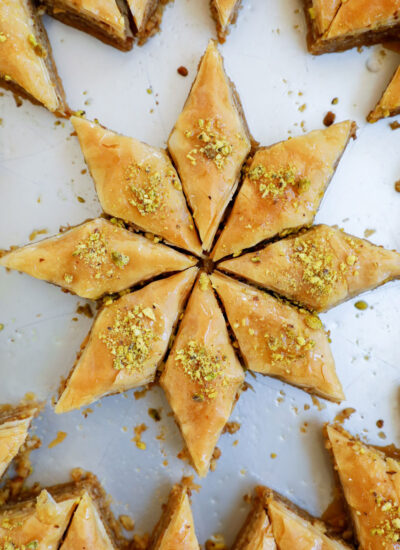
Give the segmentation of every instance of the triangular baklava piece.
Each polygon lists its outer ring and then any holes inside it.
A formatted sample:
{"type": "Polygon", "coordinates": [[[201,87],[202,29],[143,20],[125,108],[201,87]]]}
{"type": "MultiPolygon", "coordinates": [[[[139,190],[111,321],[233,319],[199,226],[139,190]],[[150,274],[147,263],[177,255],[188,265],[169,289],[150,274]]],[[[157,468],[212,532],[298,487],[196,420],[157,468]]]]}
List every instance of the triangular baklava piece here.
{"type": "Polygon", "coordinates": [[[175,340],[160,380],[183,436],[196,471],[202,476],[207,474],[216,443],[230,415],[244,378],[244,374],[230,341],[224,318],[216,299],[208,276],[203,272],[197,281],[188,303],[175,340]]]}
{"type": "Polygon", "coordinates": [[[229,26],[235,23],[237,18],[239,9],[241,4],[241,0],[210,0],[211,12],[216,23],[219,42],[224,43],[229,32],[229,26]]]}
{"type": "Polygon", "coordinates": [[[392,79],[375,108],[368,116],[368,122],[375,122],[383,118],[395,116],[400,114],[400,65],[396,71],[392,79]]]}
{"type": "Polygon", "coordinates": [[[392,279],[400,278],[400,254],[375,245],[367,241],[347,234],[338,229],[324,225],[318,225],[309,230],[268,245],[259,251],[219,263],[220,268],[240,276],[282,295],[315,311],[324,311],[367,290],[372,289],[392,279]]]}
{"type": "Polygon", "coordinates": [[[133,19],[139,45],[145,44],[146,40],[158,32],[161,24],[164,6],[172,0],[127,0],[133,19]]]}
{"type": "Polygon", "coordinates": [[[161,244],[153,242],[142,236],[122,228],[101,218],[97,218],[50,238],[13,250],[0,258],[0,264],[7,268],[18,270],[40,279],[56,284],[84,298],[97,299],[107,293],[119,292],[136,284],[164,273],[183,270],[194,265],[196,260],[161,244]]]}
{"type": "Polygon", "coordinates": [[[154,148],[135,139],[117,134],[83,118],[72,117],[71,120],[78,135],[85,159],[95,183],[97,192],[101,205],[106,213],[134,224],[140,229],[160,236],[173,245],[193,252],[197,255],[201,255],[201,247],[191,215],[188,209],[178,176],[165,150],[154,148]]]}
{"type": "Polygon", "coordinates": [[[113,535],[111,529],[107,529],[107,523],[102,516],[101,511],[95,501],[87,491],[82,496],[77,507],[67,531],[65,539],[59,550],[114,550],[118,547],[113,539],[113,535]]]}
{"type": "Polygon", "coordinates": [[[400,4],[399,0],[341,0],[305,0],[306,12],[309,28],[308,45],[311,52],[317,54],[344,50],[358,46],[375,44],[387,40],[398,40],[400,29],[400,21],[399,14],[400,4]]]}
{"type": "Polygon", "coordinates": [[[340,426],[330,425],[326,427],[328,440],[327,446],[331,453],[352,518],[360,548],[371,550],[389,549],[398,550],[400,542],[400,462],[393,458],[353,437],[340,426]]]}
{"type": "Polygon", "coordinates": [[[197,269],[192,268],[183,272],[150,284],[135,292],[127,294],[102,310],[97,317],[89,334],[83,343],[78,358],[70,376],[63,385],[62,393],[55,409],[56,413],[63,413],[89,404],[105,395],[124,391],[153,381],[158,367],[167,350],[171,335],[195,278],[197,269]]]}
{"type": "Polygon", "coordinates": [[[31,0],[1,0],[0,5],[0,85],[14,92],[27,98],[33,102],[41,104],[51,111],[64,117],[68,112],[68,110],[62,85],[58,76],[47,35],[40,18],[31,0]]]}
{"type": "Polygon", "coordinates": [[[272,526],[266,510],[267,506],[266,501],[266,489],[263,487],[257,487],[252,502],[252,507],[241,530],[238,535],[233,546],[232,550],[277,550],[275,539],[273,535],[272,526]]]}
{"type": "Polygon", "coordinates": [[[214,42],[210,41],[199,67],[197,76],[183,110],[168,140],[168,147],[180,175],[184,191],[187,198],[205,250],[210,250],[220,221],[238,183],[242,164],[250,150],[251,146],[247,128],[237,96],[224,70],[223,61],[214,42]]]}
{"type": "Polygon", "coordinates": [[[26,405],[21,405],[16,407],[4,406],[0,406],[0,478],[4,474],[12,460],[16,457],[21,448],[27,440],[29,429],[32,421],[39,413],[43,406],[33,403],[26,405]]]}
{"type": "Polygon", "coordinates": [[[0,509],[0,548],[7,550],[16,550],[23,549],[28,550],[55,549],[59,548],[63,536],[68,526],[73,513],[79,500],[79,496],[75,490],[71,491],[65,487],[61,486],[55,488],[42,491],[37,498],[32,497],[12,504],[7,504],[0,509]]]}
{"type": "Polygon", "coordinates": [[[168,502],[159,521],[154,530],[149,545],[148,550],[201,550],[196,536],[190,501],[190,491],[184,481],[180,484],[176,484],[171,491],[168,502]]]}
{"type": "Polygon", "coordinates": [[[127,8],[125,4],[122,0],[40,0],[40,4],[45,8],[47,13],[66,24],[70,25],[90,34],[104,42],[124,51],[131,50],[133,43],[133,36],[130,27],[127,8]]]}
{"type": "Polygon", "coordinates": [[[252,161],[234,204],[232,211],[217,242],[212,256],[215,261],[225,256],[238,253],[276,235],[310,225],[313,221],[322,198],[350,138],[355,136],[355,123],[347,121],[322,130],[313,131],[307,135],[297,137],[257,151],[252,161]]]}
{"type": "Polygon", "coordinates": [[[310,516],[270,491],[266,500],[274,537],[279,550],[350,550],[351,547],[346,544],[342,541],[328,536],[326,527],[323,522],[310,516]]]}
{"type": "Polygon", "coordinates": [[[237,340],[245,364],[250,370],[282,379],[282,380],[337,403],[344,399],[344,394],[336,373],[334,361],[330,350],[328,338],[318,317],[295,307],[266,293],[215,272],[211,277],[213,285],[222,302],[230,325],[237,340]]]}

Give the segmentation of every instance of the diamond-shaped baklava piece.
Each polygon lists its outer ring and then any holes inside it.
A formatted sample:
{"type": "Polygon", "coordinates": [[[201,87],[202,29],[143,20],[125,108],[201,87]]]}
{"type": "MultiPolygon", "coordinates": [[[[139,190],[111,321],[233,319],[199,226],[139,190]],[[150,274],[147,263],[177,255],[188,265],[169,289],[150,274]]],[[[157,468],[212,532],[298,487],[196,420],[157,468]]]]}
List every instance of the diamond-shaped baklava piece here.
{"type": "Polygon", "coordinates": [[[326,427],[328,440],[327,446],[332,455],[334,462],[353,522],[360,547],[370,550],[397,550],[400,543],[400,465],[399,461],[368,445],[353,437],[339,426],[331,426],[326,427]]]}
{"type": "Polygon", "coordinates": [[[334,362],[329,345],[328,338],[318,317],[295,307],[259,290],[215,272],[211,277],[213,285],[222,302],[229,323],[237,340],[245,364],[250,370],[279,378],[289,383],[333,401],[340,402],[344,397],[341,385],[336,374],[334,362]]]}
{"type": "Polygon", "coordinates": [[[191,215],[188,209],[178,176],[165,150],[154,148],[135,139],[117,134],[83,118],[72,117],[71,120],[77,133],[88,167],[96,185],[96,189],[101,205],[106,213],[132,223],[139,228],[160,236],[172,244],[200,255],[201,247],[191,215]]]}
{"type": "Polygon", "coordinates": [[[238,258],[231,259],[220,263],[219,267],[278,293],[315,311],[324,311],[367,290],[372,289],[392,279],[400,278],[400,254],[394,251],[390,251],[359,238],[347,234],[338,229],[324,225],[319,225],[301,233],[268,245],[259,251],[247,254],[238,258]]]}
{"type": "Polygon", "coordinates": [[[160,380],[183,436],[196,471],[202,476],[207,474],[216,443],[230,415],[244,378],[244,374],[230,341],[224,318],[216,299],[208,276],[203,272],[197,281],[188,303],[175,340],[160,380]]]}
{"type": "Polygon", "coordinates": [[[200,550],[195,531],[194,523],[190,503],[190,491],[184,479],[181,484],[177,484],[172,488],[167,505],[165,507],[162,516],[155,528],[149,544],[148,550],[200,550]]]}
{"type": "Polygon", "coordinates": [[[106,43],[116,47],[124,51],[131,49],[133,44],[133,36],[130,27],[127,8],[124,2],[117,0],[39,0],[41,4],[50,15],[67,24],[89,33],[106,43]]]}
{"type": "Polygon", "coordinates": [[[32,497],[12,504],[7,504],[0,509],[0,548],[7,550],[16,550],[22,548],[27,550],[36,549],[58,549],[77,504],[79,496],[74,492],[64,491],[56,487],[56,492],[43,490],[37,498],[32,497]]]}
{"type": "Polygon", "coordinates": [[[107,523],[102,521],[101,513],[95,501],[88,492],[84,492],[80,500],[67,531],[66,537],[59,550],[115,550],[118,546],[114,543],[112,533],[107,531],[107,523]]]}
{"type": "Polygon", "coordinates": [[[205,250],[210,250],[218,227],[224,212],[238,184],[242,165],[251,147],[249,135],[237,95],[224,70],[222,58],[217,49],[214,41],[210,41],[199,67],[197,76],[183,110],[169,138],[168,147],[180,175],[184,191],[192,211],[205,250]]]}
{"type": "Polygon", "coordinates": [[[84,298],[96,299],[107,293],[119,292],[132,286],[139,282],[147,280],[163,273],[182,270],[194,265],[196,260],[161,244],[153,242],[142,236],[122,228],[101,218],[97,218],[51,238],[13,250],[0,258],[0,264],[7,268],[18,270],[40,279],[56,284],[84,298]]]}
{"type": "Polygon", "coordinates": [[[391,39],[398,40],[400,25],[400,0],[305,0],[306,12],[309,27],[308,46],[312,53],[317,54],[345,50],[357,46],[374,44],[391,39]]]}
{"type": "Polygon", "coordinates": [[[277,550],[277,548],[273,534],[270,520],[267,513],[266,493],[266,489],[260,486],[256,488],[252,502],[252,506],[243,526],[238,535],[231,550],[277,550]]]}
{"type": "Polygon", "coordinates": [[[35,404],[21,405],[16,407],[4,406],[0,406],[0,478],[4,474],[12,460],[16,457],[21,448],[27,440],[29,429],[32,421],[40,412],[42,405],[35,404]]]}
{"type": "Polygon", "coordinates": [[[323,522],[316,519],[282,499],[274,493],[270,491],[267,497],[268,514],[272,525],[274,537],[279,550],[310,550],[314,549],[323,550],[350,550],[350,546],[341,541],[328,536],[326,527],[323,522]]]}
{"type": "Polygon", "coordinates": [[[378,103],[374,109],[368,116],[367,120],[370,122],[375,122],[383,118],[395,116],[400,114],[400,65],[396,71],[393,77],[378,103]]]}
{"type": "Polygon", "coordinates": [[[41,104],[51,111],[64,116],[68,111],[61,82],[58,76],[47,35],[35,8],[34,3],[30,0],[1,0],[0,5],[0,85],[28,98],[33,102],[41,104]]]}
{"type": "Polygon", "coordinates": [[[350,138],[355,136],[356,125],[349,120],[322,130],[314,131],[307,135],[294,138],[257,151],[250,165],[246,176],[236,199],[231,213],[213,252],[213,257],[215,261],[225,256],[238,253],[278,234],[306,226],[312,223],[327,186],[333,176],[338,163],[350,138]]]}
{"type": "Polygon", "coordinates": [[[70,376],[64,384],[63,390],[55,409],[57,413],[63,413],[89,404],[105,395],[124,391],[153,381],[157,369],[167,350],[171,335],[193,283],[197,272],[195,267],[181,273],[149,284],[143,288],[122,297],[103,309],[97,317],[88,336],[84,341],[76,363],[70,376]]]}
{"type": "Polygon", "coordinates": [[[241,4],[241,0],[210,0],[211,12],[216,23],[219,42],[224,43],[229,32],[229,26],[235,23],[237,18],[238,12],[241,4]]]}

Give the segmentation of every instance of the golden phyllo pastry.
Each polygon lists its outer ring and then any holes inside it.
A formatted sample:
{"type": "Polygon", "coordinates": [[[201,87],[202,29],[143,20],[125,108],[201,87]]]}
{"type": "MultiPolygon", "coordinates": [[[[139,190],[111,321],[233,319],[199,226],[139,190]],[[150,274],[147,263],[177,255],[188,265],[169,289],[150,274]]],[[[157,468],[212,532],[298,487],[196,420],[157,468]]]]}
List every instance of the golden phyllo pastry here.
{"type": "Polygon", "coordinates": [[[295,307],[266,293],[218,273],[214,273],[211,277],[213,285],[222,302],[230,326],[238,342],[242,357],[248,369],[268,375],[277,377],[289,383],[333,401],[340,402],[344,397],[343,390],[336,374],[334,361],[329,346],[328,338],[318,317],[295,307]]]}
{"type": "Polygon", "coordinates": [[[133,19],[135,30],[139,45],[145,44],[146,40],[158,32],[160,27],[164,8],[166,4],[172,0],[127,0],[133,19]]]}
{"type": "Polygon", "coordinates": [[[167,350],[171,335],[193,283],[197,272],[195,267],[173,276],[153,282],[141,289],[125,295],[104,308],[97,317],[89,334],[83,343],[82,348],[71,374],[64,385],[61,396],[56,406],[56,412],[61,413],[87,405],[107,394],[121,392],[153,381],[158,367],[167,350]]]}
{"type": "Polygon", "coordinates": [[[85,159],[95,183],[100,202],[106,213],[132,223],[140,229],[158,235],[173,245],[193,252],[197,255],[201,255],[201,246],[195,229],[193,220],[187,206],[179,178],[165,150],[154,148],[135,139],[117,134],[83,118],[72,117],[71,120],[78,135],[85,159]]]}
{"type": "Polygon", "coordinates": [[[196,537],[194,523],[190,503],[190,491],[187,484],[184,479],[181,484],[176,484],[172,489],[162,515],[153,532],[149,545],[148,550],[201,550],[196,537]]]}
{"type": "Polygon", "coordinates": [[[266,498],[267,490],[263,487],[257,487],[253,496],[251,509],[242,528],[239,533],[231,550],[277,550],[277,548],[273,534],[272,525],[268,516],[266,506],[266,498]]]}
{"type": "Polygon", "coordinates": [[[95,502],[87,491],[82,496],[80,500],[68,529],[65,539],[59,550],[115,550],[117,547],[112,540],[112,536],[108,533],[105,525],[102,520],[100,512],[95,502]]]}
{"type": "Polygon", "coordinates": [[[199,67],[197,76],[183,110],[168,140],[168,147],[181,178],[184,191],[189,204],[202,241],[204,250],[210,250],[222,216],[238,184],[242,164],[249,152],[251,146],[247,128],[237,96],[224,70],[222,58],[218,51],[214,42],[210,41],[199,67]]]}
{"type": "Polygon", "coordinates": [[[78,496],[69,492],[56,494],[44,490],[35,498],[31,498],[12,504],[7,504],[0,509],[0,549],[5,550],[13,550],[22,548],[26,550],[58,549],[62,539],[78,502],[78,496]]]}
{"type": "Polygon", "coordinates": [[[400,543],[400,465],[399,461],[368,445],[353,437],[340,426],[331,425],[326,427],[327,439],[327,446],[332,455],[334,462],[355,529],[355,533],[361,548],[371,550],[398,550],[400,543]]]}
{"type": "Polygon", "coordinates": [[[400,254],[372,244],[367,241],[347,234],[338,229],[324,225],[318,225],[309,230],[268,245],[258,251],[220,263],[219,268],[240,276],[318,312],[324,311],[367,290],[372,289],[392,279],[400,278],[400,254]]]}
{"type": "Polygon", "coordinates": [[[64,117],[68,112],[68,110],[62,85],[57,72],[46,32],[31,0],[1,0],[0,5],[0,85],[9,89],[29,99],[33,102],[41,104],[51,111],[64,117]]]}
{"type": "Polygon", "coordinates": [[[308,45],[311,52],[315,54],[345,50],[357,46],[374,44],[391,39],[398,40],[400,29],[400,0],[305,0],[306,12],[309,28],[308,45]]]}
{"type": "Polygon", "coordinates": [[[221,43],[225,42],[226,37],[229,31],[229,26],[234,23],[235,23],[237,18],[239,9],[241,4],[241,0],[210,0],[211,12],[216,23],[217,27],[218,38],[221,43]]]}
{"type": "Polygon", "coordinates": [[[244,379],[244,374],[230,341],[224,318],[216,299],[208,276],[203,272],[198,279],[189,300],[175,340],[160,380],[181,431],[194,466],[199,475],[203,476],[207,474],[216,443],[230,415],[244,379]]]}
{"type": "Polygon", "coordinates": [[[185,269],[194,265],[196,261],[188,256],[120,227],[101,218],[97,218],[58,235],[12,251],[0,258],[0,265],[27,273],[32,276],[58,285],[84,298],[96,299],[107,293],[118,292],[161,274],[185,269]]]}
{"type": "Polygon", "coordinates": [[[33,420],[39,413],[41,409],[41,405],[35,404],[21,405],[16,407],[4,406],[0,406],[0,478],[1,478],[26,441],[28,436],[28,431],[33,420]]]}
{"type": "Polygon", "coordinates": [[[296,230],[312,223],[327,186],[333,176],[338,163],[350,138],[355,136],[355,123],[347,121],[322,130],[318,130],[304,136],[297,137],[257,151],[252,160],[229,217],[213,251],[214,261],[231,254],[237,254],[244,250],[284,232],[296,230]]]}
{"type": "Polygon", "coordinates": [[[396,71],[393,77],[378,103],[374,109],[368,116],[368,122],[375,122],[383,118],[395,116],[400,114],[400,65],[396,71]]]}
{"type": "Polygon", "coordinates": [[[49,14],[67,24],[89,33],[106,43],[114,46],[122,50],[128,50],[132,48],[133,42],[133,36],[130,28],[126,5],[122,0],[39,0],[49,14]]]}

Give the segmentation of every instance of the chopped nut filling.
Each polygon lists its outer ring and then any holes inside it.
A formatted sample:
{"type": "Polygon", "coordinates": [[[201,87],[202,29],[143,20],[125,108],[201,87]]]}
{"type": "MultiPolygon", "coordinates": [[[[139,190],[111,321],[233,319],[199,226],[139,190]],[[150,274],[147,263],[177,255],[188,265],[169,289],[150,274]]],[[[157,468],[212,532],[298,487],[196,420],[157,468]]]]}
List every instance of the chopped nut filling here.
{"type": "Polygon", "coordinates": [[[228,384],[224,375],[226,357],[222,356],[217,352],[212,351],[196,341],[192,340],[184,348],[177,351],[175,355],[176,361],[180,363],[184,371],[191,379],[199,385],[199,392],[192,396],[195,401],[203,401],[206,399],[214,399],[218,394],[218,387],[228,384]]]}
{"type": "Polygon", "coordinates": [[[185,132],[185,136],[189,139],[196,139],[197,145],[186,155],[192,164],[196,166],[199,155],[208,160],[212,160],[219,170],[223,169],[228,158],[233,153],[233,146],[222,132],[221,123],[216,119],[198,119],[198,129],[191,131],[189,130],[185,132]]]}
{"type": "Polygon", "coordinates": [[[271,361],[273,365],[279,364],[287,366],[291,363],[298,360],[303,359],[308,351],[314,348],[315,342],[295,331],[293,325],[283,325],[282,330],[279,336],[272,336],[267,333],[264,335],[266,339],[267,345],[271,352],[271,361]]]}
{"type": "Polygon", "coordinates": [[[307,191],[311,184],[310,178],[299,176],[298,171],[295,167],[290,166],[283,168],[267,170],[265,166],[261,164],[258,164],[248,172],[248,178],[253,182],[257,184],[262,197],[265,198],[269,196],[275,199],[284,195],[288,186],[290,186],[298,192],[299,194],[307,191]]]}
{"type": "Polygon", "coordinates": [[[113,324],[107,327],[107,332],[100,334],[99,338],[107,347],[110,352],[113,356],[113,367],[118,370],[126,369],[129,372],[135,369],[140,369],[145,361],[149,358],[153,344],[156,338],[152,325],[156,318],[153,309],[149,307],[144,308],[140,305],[136,305],[131,311],[118,311],[113,324]]]}

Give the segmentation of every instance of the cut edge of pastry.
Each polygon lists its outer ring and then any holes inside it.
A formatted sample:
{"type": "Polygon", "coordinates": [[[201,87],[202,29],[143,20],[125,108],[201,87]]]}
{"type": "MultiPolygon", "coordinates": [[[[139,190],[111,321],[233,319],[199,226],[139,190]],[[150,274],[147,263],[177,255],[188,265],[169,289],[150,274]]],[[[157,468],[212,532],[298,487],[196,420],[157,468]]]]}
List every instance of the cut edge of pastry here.
{"type": "MultiPolygon", "coordinates": [[[[175,484],[172,488],[169,495],[167,503],[163,507],[163,512],[152,533],[150,541],[148,546],[148,550],[162,550],[163,546],[163,538],[175,516],[186,506],[186,519],[191,531],[193,532],[193,550],[195,550],[199,548],[195,532],[195,529],[190,500],[191,494],[191,478],[183,478],[180,483],[175,484]]],[[[192,550],[191,546],[185,546],[185,550],[192,550]]],[[[181,531],[184,526],[179,527],[181,531]]],[[[172,548],[170,545],[168,548],[172,548]]]]}
{"type": "Polygon", "coordinates": [[[67,25],[71,26],[96,38],[104,43],[124,51],[128,51],[132,49],[133,45],[133,35],[130,26],[128,9],[123,0],[112,0],[114,1],[124,20],[124,35],[123,37],[114,32],[112,26],[97,20],[93,17],[80,13],[78,8],[75,9],[70,5],[62,0],[40,0],[40,4],[47,14],[67,25]]]}
{"type": "MultiPolygon", "coordinates": [[[[68,106],[65,93],[52,52],[52,48],[46,31],[38,11],[34,9],[32,2],[28,0],[26,6],[29,12],[35,32],[37,42],[45,49],[47,55],[43,58],[51,83],[54,87],[58,102],[58,106],[56,110],[52,111],[56,116],[63,118],[67,118],[71,115],[71,110],[68,106]]],[[[5,79],[5,76],[0,76],[0,87],[10,91],[34,104],[47,108],[41,101],[27,91],[20,85],[12,80],[5,79]]]]}
{"type": "MultiPolygon", "coordinates": [[[[387,105],[386,102],[390,93],[391,95],[392,87],[396,86],[400,91],[400,65],[394,73],[387,87],[384,91],[381,97],[373,110],[369,113],[367,117],[367,122],[374,123],[382,119],[396,116],[400,114],[400,92],[398,95],[397,100],[397,104],[391,105],[387,105]]],[[[390,98],[389,101],[390,104],[390,98]]]]}
{"type": "Polygon", "coordinates": [[[220,11],[218,5],[218,0],[210,0],[210,8],[211,14],[216,24],[217,34],[219,43],[222,44],[225,42],[228,35],[230,31],[230,26],[236,24],[239,12],[242,6],[242,0],[236,0],[231,12],[227,21],[222,21],[220,11]]]}
{"type": "MultiPolygon", "coordinates": [[[[164,11],[167,5],[168,4],[174,2],[174,0],[150,0],[147,7],[142,22],[138,26],[133,12],[131,7],[130,9],[132,17],[132,25],[134,29],[134,34],[138,44],[140,46],[144,45],[148,40],[159,32],[160,32],[164,11]]],[[[130,4],[129,0],[128,0],[128,4],[130,4]]]]}

